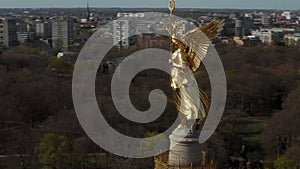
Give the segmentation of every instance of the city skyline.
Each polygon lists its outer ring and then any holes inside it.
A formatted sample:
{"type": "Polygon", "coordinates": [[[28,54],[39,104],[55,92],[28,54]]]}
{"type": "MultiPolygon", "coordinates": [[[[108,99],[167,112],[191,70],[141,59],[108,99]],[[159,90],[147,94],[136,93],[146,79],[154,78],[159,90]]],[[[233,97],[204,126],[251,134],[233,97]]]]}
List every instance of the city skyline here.
{"type": "MultiPolygon", "coordinates": [[[[253,0],[249,1],[243,0],[238,1],[234,0],[217,0],[212,1],[208,0],[176,0],[177,7],[182,8],[216,8],[239,9],[268,9],[291,10],[295,10],[300,9],[300,1],[288,0],[253,0]]],[[[72,8],[85,7],[88,0],[62,0],[64,1],[56,0],[51,0],[47,1],[41,0],[23,0],[23,4],[18,0],[12,0],[8,1],[0,0],[1,5],[0,8],[72,8]]],[[[89,0],[90,7],[108,8],[112,7],[129,8],[166,8],[168,5],[168,0],[125,0],[127,1],[113,0],[108,1],[100,0],[89,0]]]]}

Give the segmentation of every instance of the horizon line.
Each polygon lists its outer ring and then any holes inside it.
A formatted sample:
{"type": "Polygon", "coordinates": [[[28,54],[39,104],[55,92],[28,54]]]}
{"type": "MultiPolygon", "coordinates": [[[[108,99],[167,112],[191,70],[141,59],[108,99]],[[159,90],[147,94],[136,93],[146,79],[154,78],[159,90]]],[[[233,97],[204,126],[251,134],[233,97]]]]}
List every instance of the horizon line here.
{"type": "MultiPolygon", "coordinates": [[[[208,8],[202,7],[195,8],[191,7],[178,7],[175,9],[209,9],[226,10],[270,10],[285,11],[289,11],[287,10],[294,11],[300,11],[300,7],[299,9],[287,9],[269,8],[214,8],[206,7],[208,8]]],[[[0,9],[86,9],[86,7],[0,7],[0,9]]],[[[88,8],[93,9],[167,9],[168,11],[168,7],[91,7],[91,6],[88,8]]]]}

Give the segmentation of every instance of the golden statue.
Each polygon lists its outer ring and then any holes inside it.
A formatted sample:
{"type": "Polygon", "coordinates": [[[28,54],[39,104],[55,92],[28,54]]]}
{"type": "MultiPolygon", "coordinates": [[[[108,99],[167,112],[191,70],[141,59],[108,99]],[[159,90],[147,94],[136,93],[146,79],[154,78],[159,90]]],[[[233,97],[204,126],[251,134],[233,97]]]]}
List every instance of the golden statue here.
{"type": "Polygon", "coordinates": [[[171,18],[170,25],[165,20],[165,25],[167,30],[171,36],[171,51],[172,55],[169,60],[171,67],[171,86],[174,92],[175,101],[181,122],[181,123],[176,130],[184,129],[188,129],[192,133],[195,131],[199,130],[201,121],[207,116],[209,105],[208,97],[206,95],[202,90],[197,87],[197,83],[194,77],[193,72],[197,71],[200,66],[201,62],[206,55],[211,41],[222,31],[224,24],[224,20],[214,20],[208,24],[192,30],[182,37],[181,36],[182,41],[180,41],[177,32],[179,25],[176,25],[173,17],[173,13],[175,8],[175,4],[174,0],[170,0],[169,6],[171,18]]]}

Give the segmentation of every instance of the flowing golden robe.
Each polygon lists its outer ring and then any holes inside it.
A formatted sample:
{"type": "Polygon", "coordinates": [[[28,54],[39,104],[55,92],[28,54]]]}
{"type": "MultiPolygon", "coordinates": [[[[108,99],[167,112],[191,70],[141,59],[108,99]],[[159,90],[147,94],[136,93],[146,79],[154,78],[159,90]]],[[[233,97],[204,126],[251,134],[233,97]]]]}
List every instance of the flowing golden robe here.
{"type": "Polygon", "coordinates": [[[177,128],[184,128],[186,127],[192,129],[194,123],[196,119],[202,119],[206,117],[206,112],[203,103],[202,103],[196,80],[187,60],[187,54],[180,49],[177,49],[173,54],[169,61],[171,65],[171,86],[175,93],[175,103],[177,104],[177,108],[180,114],[181,120],[181,125],[177,128]]]}

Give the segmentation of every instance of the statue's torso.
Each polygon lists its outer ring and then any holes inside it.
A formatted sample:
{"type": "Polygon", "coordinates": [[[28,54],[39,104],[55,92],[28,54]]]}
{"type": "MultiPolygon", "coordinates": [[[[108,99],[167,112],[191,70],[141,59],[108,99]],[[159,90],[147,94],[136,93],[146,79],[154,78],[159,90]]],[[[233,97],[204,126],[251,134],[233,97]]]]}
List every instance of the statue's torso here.
{"type": "Polygon", "coordinates": [[[190,72],[190,71],[187,60],[185,59],[187,58],[186,54],[182,52],[179,49],[175,51],[169,61],[171,65],[171,79],[172,77],[171,83],[171,87],[175,88],[179,88],[182,87],[188,83],[188,80],[186,74],[190,72]]]}

